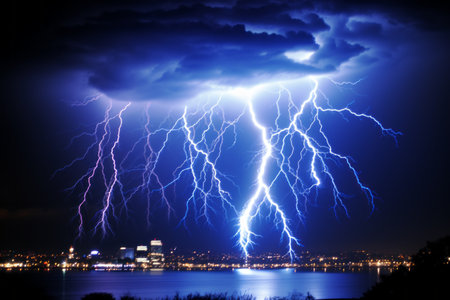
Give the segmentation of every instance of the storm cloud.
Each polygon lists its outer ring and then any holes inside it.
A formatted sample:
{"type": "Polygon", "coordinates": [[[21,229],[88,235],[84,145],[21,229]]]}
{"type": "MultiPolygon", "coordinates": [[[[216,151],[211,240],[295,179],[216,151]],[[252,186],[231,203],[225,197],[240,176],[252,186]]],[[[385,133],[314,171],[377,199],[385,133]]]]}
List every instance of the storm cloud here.
{"type": "Polygon", "coordinates": [[[328,73],[337,69],[343,63],[367,50],[362,45],[328,37],[322,45],[316,41],[315,35],[331,29],[324,19],[309,9],[295,9],[285,4],[269,2],[257,5],[246,2],[227,5],[189,3],[185,4],[173,3],[169,7],[119,8],[88,15],[71,24],[66,24],[58,29],[53,39],[45,50],[57,69],[76,70],[84,72],[91,87],[111,98],[119,100],[168,100],[189,99],[203,92],[221,87],[249,86],[269,81],[290,79],[312,74],[328,73]],[[299,61],[287,57],[286,53],[300,52],[316,53],[309,60],[299,61]]]}
{"type": "MultiPolygon", "coordinates": [[[[380,44],[392,44],[396,37],[386,36],[386,28],[399,20],[410,21],[396,9],[389,15],[385,13],[383,3],[368,2],[352,6],[326,1],[203,1],[133,1],[127,4],[113,2],[109,5],[93,2],[90,7],[74,6],[79,12],[72,12],[70,19],[64,20],[64,13],[56,19],[48,31],[36,38],[25,43],[28,53],[37,57],[38,62],[46,61],[45,73],[59,78],[72,71],[82,75],[90,88],[113,99],[132,101],[189,99],[203,92],[219,88],[253,85],[271,81],[278,81],[316,74],[327,74],[337,71],[343,64],[357,58],[358,63],[370,65],[379,59],[373,50],[380,44]],[[309,53],[304,59],[295,59],[295,53],[301,55],[309,53]]],[[[383,56],[389,56],[389,50],[383,49],[383,56]]],[[[425,18],[418,18],[422,25],[425,18]]]]}

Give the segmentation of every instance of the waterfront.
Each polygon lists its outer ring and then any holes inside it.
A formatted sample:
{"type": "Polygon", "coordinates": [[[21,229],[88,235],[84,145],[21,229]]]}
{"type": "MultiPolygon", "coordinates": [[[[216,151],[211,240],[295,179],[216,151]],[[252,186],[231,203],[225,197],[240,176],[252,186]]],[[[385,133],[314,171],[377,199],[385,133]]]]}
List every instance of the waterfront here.
{"type": "Polygon", "coordinates": [[[359,297],[379,280],[379,271],[373,270],[362,272],[303,272],[292,269],[264,270],[238,269],[233,271],[220,271],[210,272],[194,271],[188,272],[184,271],[110,272],[79,272],[75,271],[57,272],[26,272],[32,282],[45,289],[48,294],[58,299],[71,300],[79,299],[84,295],[95,292],[107,292],[112,294],[117,298],[124,295],[129,295],[144,298],[161,298],[167,296],[172,296],[177,292],[181,295],[186,295],[192,293],[241,293],[251,294],[258,299],[277,296],[287,296],[293,292],[298,292],[303,294],[310,293],[317,299],[342,298],[354,298],[359,297]]]}

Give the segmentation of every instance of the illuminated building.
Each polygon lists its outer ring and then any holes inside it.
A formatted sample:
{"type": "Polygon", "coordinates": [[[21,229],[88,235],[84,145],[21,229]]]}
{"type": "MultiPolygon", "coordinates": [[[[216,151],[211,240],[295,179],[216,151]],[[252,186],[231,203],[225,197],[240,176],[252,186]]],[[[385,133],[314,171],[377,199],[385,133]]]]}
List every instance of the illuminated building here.
{"type": "Polygon", "coordinates": [[[69,253],[68,258],[69,260],[73,260],[74,258],[74,248],[72,245],[69,249],[69,253]]]}
{"type": "Polygon", "coordinates": [[[136,249],[135,261],[138,263],[147,263],[149,262],[148,257],[148,247],[144,245],[138,245],[136,249]]]}
{"type": "Polygon", "coordinates": [[[150,255],[149,253],[151,267],[154,269],[159,269],[164,267],[164,256],[163,251],[162,244],[161,240],[152,240],[150,243],[150,255]]]}

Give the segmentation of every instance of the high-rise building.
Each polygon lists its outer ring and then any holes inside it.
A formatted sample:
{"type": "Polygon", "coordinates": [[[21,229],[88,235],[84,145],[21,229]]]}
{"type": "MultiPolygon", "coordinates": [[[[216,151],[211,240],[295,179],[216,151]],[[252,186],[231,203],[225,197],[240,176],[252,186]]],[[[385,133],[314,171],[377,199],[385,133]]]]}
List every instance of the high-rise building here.
{"type": "Polygon", "coordinates": [[[136,249],[135,261],[138,263],[147,263],[149,262],[148,255],[148,247],[144,245],[138,245],[136,249]]]}
{"type": "Polygon", "coordinates": [[[118,255],[118,259],[123,261],[125,260],[134,261],[135,256],[134,249],[135,248],[124,247],[120,247],[119,250],[118,255]]]}
{"type": "Polygon", "coordinates": [[[71,260],[75,259],[74,258],[75,253],[74,252],[74,248],[72,245],[69,249],[68,259],[71,260]]]}
{"type": "Polygon", "coordinates": [[[161,240],[152,240],[150,243],[150,255],[149,253],[151,269],[152,268],[157,269],[159,269],[164,267],[164,257],[163,250],[162,245],[163,247],[161,240]]]}

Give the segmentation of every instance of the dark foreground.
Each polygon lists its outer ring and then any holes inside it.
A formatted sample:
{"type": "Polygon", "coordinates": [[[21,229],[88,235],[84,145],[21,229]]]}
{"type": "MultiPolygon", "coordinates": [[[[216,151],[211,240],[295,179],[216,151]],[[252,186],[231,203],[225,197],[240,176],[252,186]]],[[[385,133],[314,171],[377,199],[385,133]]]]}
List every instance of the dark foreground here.
{"type": "MultiPolygon", "coordinates": [[[[198,294],[190,294],[186,296],[182,296],[176,295],[173,297],[169,297],[163,298],[160,300],[253,300],[256,298],[254,296],[247,294],[240,295],[236,294],[229,295],[225,293],[220,294],[206,294],[202,295],[198,294]]],[[[294,293],[287,297],[271,297],[266,299],[273,300],[314,300],[315,298],[311,295],[309,293],[305,296],[300,293],[294,293]]],[[[87,295],[82,298],[82,300],[116,300],[111,294],[105,293],[93,293],[87,295]]],[[[141,299],[131,296],[124,296],[119,299],[122,300],[139,300],[141,299]]]]}

